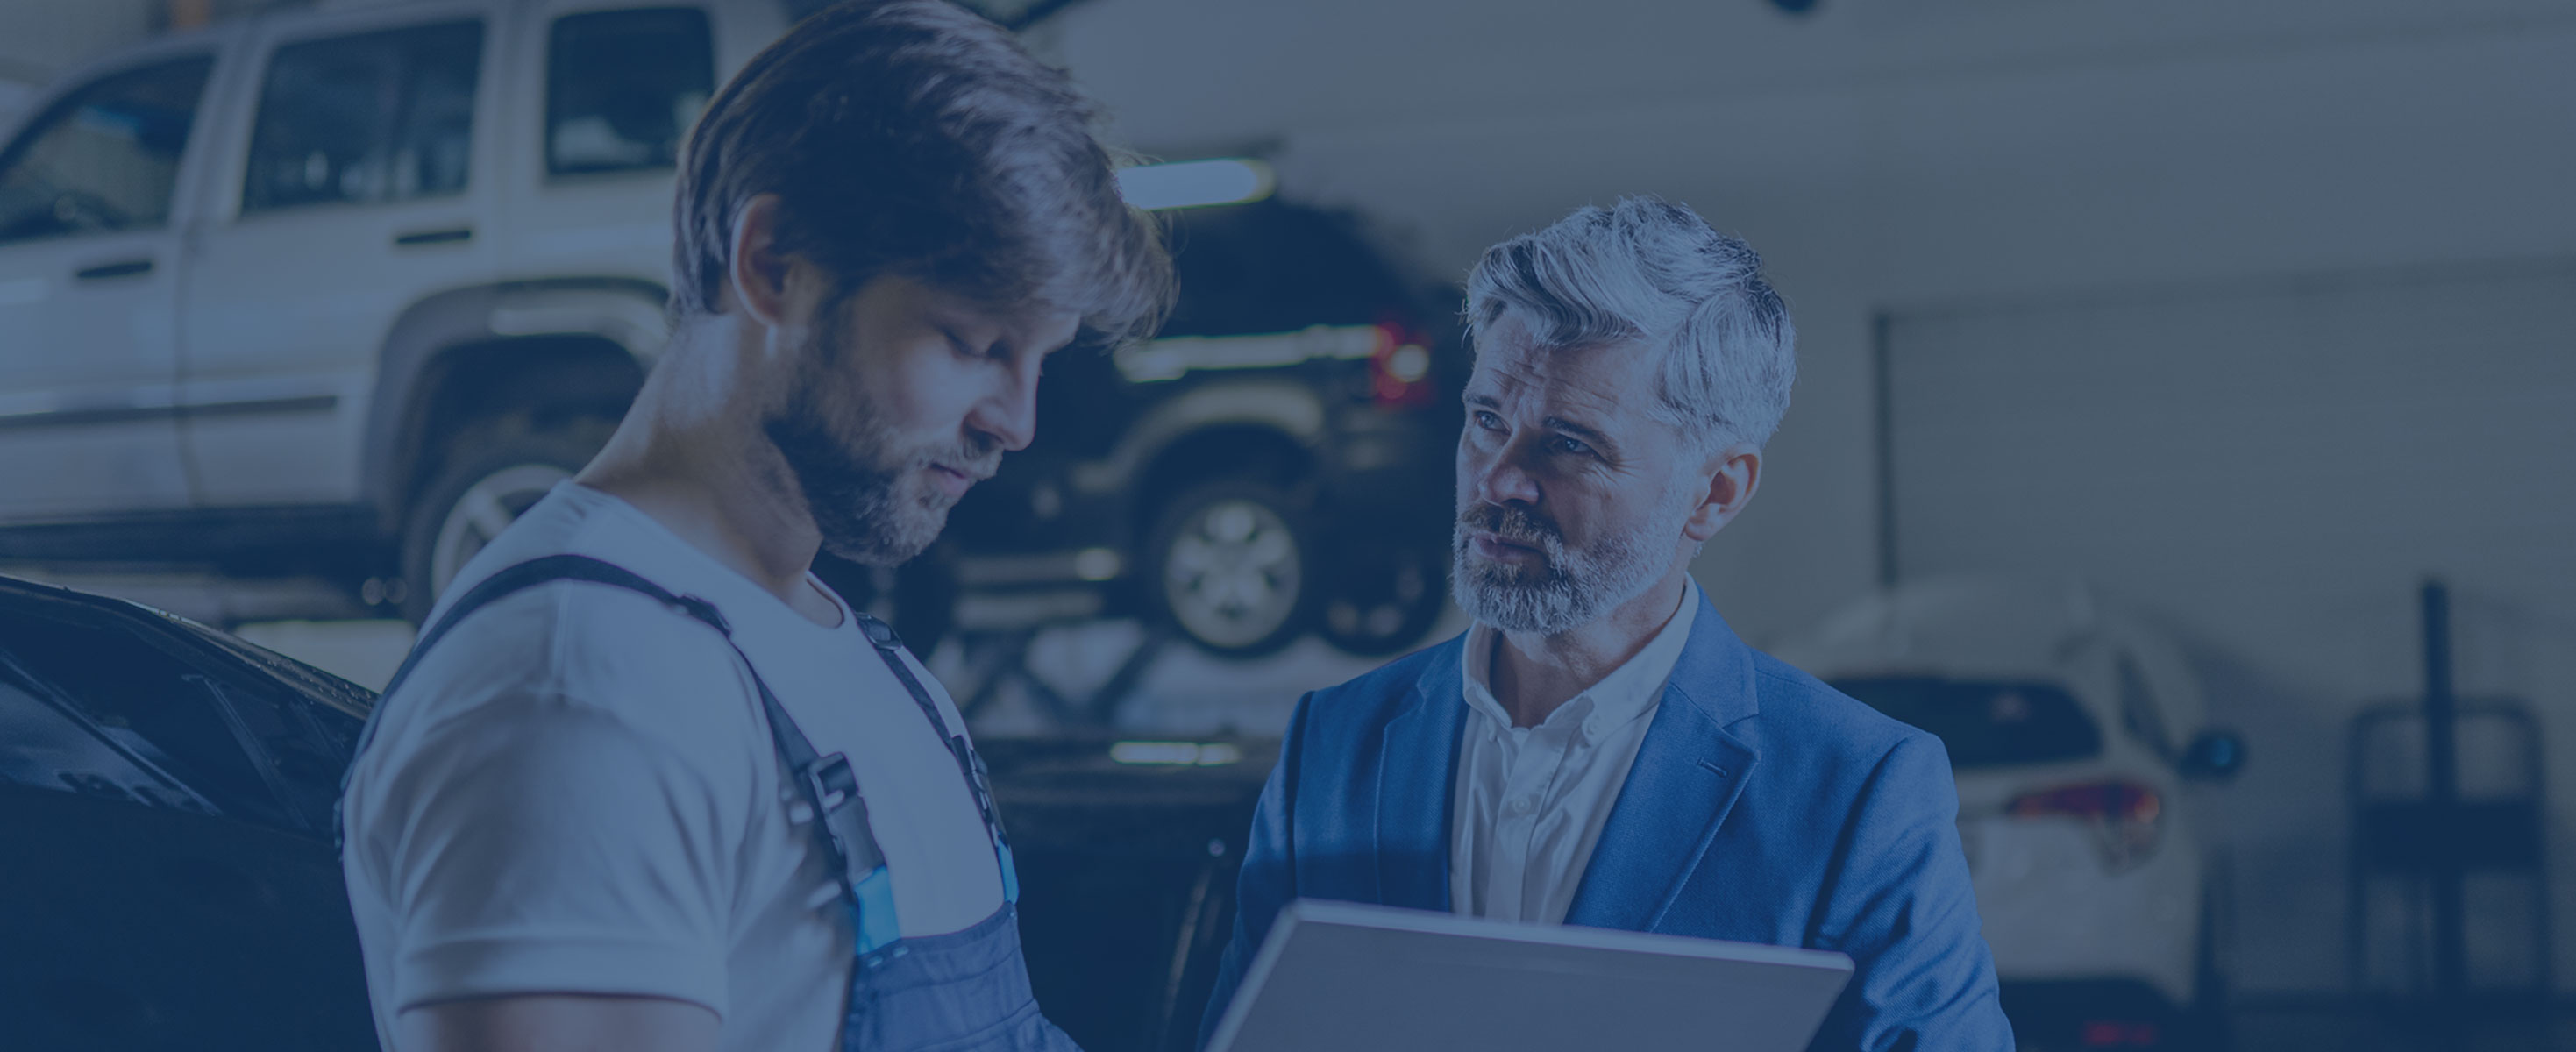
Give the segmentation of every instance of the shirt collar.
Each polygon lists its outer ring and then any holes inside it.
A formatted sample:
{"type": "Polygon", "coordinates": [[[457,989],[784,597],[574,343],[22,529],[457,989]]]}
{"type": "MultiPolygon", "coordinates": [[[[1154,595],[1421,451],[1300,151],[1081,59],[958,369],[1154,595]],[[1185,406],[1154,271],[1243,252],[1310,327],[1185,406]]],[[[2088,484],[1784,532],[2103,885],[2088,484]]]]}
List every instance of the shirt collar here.
{"type": "MultiPolygon", "coordinates": [[[[1559,715],[1583,720],[1589,733],[1595,737],[1649,713],[1659,701],[1689,639],[1702,599],[1697,581],[1685,575],[1685,590],[1675,613],[1644,648],[1550,717],[1554,723],[1559,715]],[[1588,715],[1575,712],[1584,697],[1590,698],[1588,715]]],[[[1500,632],[1482,621],[1472,624],[1461,651],[1464,704],[1506,729],[1514,725],[1491,691],[1488,675],[1495,646],[1500,640],[1500,632]]]]}

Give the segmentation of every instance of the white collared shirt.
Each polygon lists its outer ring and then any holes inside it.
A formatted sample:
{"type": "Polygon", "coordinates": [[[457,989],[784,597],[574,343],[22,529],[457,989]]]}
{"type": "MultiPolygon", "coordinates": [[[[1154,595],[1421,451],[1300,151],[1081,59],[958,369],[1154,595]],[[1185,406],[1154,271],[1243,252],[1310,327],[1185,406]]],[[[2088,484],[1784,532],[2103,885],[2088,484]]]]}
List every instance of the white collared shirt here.
{"type": "Polygon", "coordinates": [[[1471,627],[1462,654],[1466,718],[1456,774],[1451,842],[1451,900],[1457,914],[1528,922],[1561,923],[1689,636],[1701,599],[1697,582],[1689,580],[1678,608],[1657,635],[1636,655],[1533,727],[1517,728],[1491,692],[1488,673],[1500,632],[1481,622],[1471,627]]]}

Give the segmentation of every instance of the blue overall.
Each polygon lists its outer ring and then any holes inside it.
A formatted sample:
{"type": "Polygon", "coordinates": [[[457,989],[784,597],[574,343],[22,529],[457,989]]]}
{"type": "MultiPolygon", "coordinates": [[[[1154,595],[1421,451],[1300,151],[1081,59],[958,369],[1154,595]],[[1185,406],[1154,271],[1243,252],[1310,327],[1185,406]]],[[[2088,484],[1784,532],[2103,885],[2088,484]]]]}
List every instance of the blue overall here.
{"type": "MultiPolygon", "coordinates": [[[[1001,870],[1005,901],[991,916],[961,931],[906,938],[899,930],[888,871],[845,755],[819,755],[733,640],[730,625],[710,602],[676,594],[606,561],[578,555],[552,555],[513,565],[473,587],[424,632],[379,699],[389,699],[429,649],[465,616],[506,595],[556,581],[581,581],[633,590],[712,627],[736,650],[759,693],[783,773],[796,782],[807,824],[836,875],[857,942],[839,1046],[842,1052],[1080,1052],[1075,1044],[1041,1015],[1029,985],[1016,920],[1017,880],[1007,840],[998,823],[985,767],[962,734],[950,734],[935,703],[905,662],[892,628],[862,613],[856,616],[877,651],[948,746],[976,803],[1001,870]]],[[[374,736],[377,713],[371,713],[356,750],[362,755],[374,736]]]]}

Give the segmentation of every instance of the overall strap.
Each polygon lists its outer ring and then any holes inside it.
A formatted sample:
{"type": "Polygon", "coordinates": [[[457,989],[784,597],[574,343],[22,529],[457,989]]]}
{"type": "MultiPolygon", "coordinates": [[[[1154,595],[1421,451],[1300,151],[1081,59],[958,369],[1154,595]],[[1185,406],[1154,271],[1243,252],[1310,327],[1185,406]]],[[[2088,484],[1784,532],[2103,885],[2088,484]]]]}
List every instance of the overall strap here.
{"type": "MultiPolygon", "coordinates": [[[[860,623],[881,659],[899,680],[941,738],[959,767],[997,852],[1005,850],[1006,842],[990,788],[986,765],[963,733],[951,733],[935,701],[914,674],[903,656],[903,645],[891,626],[869,614],[857,613],[860,623]]],[[[1006,883],[1014,877],[1006,860],[1006,883]]]]}

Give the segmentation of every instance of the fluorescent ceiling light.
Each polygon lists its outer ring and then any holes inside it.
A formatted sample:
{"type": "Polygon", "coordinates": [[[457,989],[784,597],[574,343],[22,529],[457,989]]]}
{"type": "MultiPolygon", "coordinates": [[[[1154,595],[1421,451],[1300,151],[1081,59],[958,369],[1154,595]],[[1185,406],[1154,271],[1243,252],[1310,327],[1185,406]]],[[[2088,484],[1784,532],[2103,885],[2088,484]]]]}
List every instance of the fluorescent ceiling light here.
{"type": "Polygon", "coordinates": [[[1133,166],[1118,171],[1117,178],[1122,196],[1133,206],[1148,209],[1171,209],[1251,202],[1269,197],[1275,187],[1275,177],[1267,163],[1249,159],[1218,159],[1133,166]]]}

